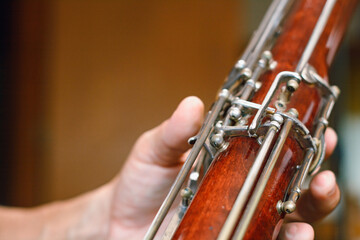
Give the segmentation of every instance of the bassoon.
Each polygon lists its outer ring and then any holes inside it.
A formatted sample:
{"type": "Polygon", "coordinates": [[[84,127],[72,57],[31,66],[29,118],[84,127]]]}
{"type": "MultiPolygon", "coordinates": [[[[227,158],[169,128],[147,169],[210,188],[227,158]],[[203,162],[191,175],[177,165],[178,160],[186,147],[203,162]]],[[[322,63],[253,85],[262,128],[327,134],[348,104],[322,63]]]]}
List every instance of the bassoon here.
{"type": "Polygon", "coordinates": [[[357,0],[274,0],[267,11],[260,25],[253,35],[248,46],[229,74],[219,92],[217,99],[208,113],[202,127],[197,135],[189,139],[192,149],[144,238],[153,240],[178,195],[181,196],[180,204],[163,234],[162,239],[272,239],[276,238],[285,215],[293,212],[300,196],[304,179],[318,170],[323,160],[325,151],[324,132],[328,124],[328,119],[340,91],[338,87],[330,85],[328,81],[328,70],[341,41],[357,0]]]}

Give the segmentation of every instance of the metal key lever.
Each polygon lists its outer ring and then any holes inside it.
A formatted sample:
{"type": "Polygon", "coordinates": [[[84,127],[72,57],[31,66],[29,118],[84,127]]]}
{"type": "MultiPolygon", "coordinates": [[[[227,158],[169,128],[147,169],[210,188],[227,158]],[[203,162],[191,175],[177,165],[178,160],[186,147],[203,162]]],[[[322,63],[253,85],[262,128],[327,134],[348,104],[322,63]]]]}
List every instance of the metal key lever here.
{"type": "Polygon", "coordinates": [[[250,126],[249,127],[249,133],[251,136],[255,135],[257,130],[259,127],[261,122],[265,115],[265,112],[269,105],[277,90],[282,82],[287,81],[291,79],[297,80],[299,82],[301,81],[301,77],[298,73],[286,71],[282,71],[284,72],[279,73],[276,77],[268,92],[263,101],[260,108],[257,112],[250,126]]]}
{"type": "Polygon", "coordinates": [[[285,213],[288,214],[294,212],[296,208],[296,203],[299,198],[301,194],[301,188],[306,177],[309,171],[309,168],[313,158],[314,154],[314,149],[312,148],[308,148],[310,149],[307,149],[303,163],[299,169],[290,192],[289,196],[286,201],[283,201],[279,200],[276,207],[279,214],[285,213]]]}

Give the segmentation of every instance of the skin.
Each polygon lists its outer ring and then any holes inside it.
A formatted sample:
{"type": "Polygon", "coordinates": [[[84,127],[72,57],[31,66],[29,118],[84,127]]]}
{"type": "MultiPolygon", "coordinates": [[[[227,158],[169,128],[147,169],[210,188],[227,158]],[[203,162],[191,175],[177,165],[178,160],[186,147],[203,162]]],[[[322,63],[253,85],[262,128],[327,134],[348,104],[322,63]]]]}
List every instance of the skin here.
{"type": "MultiPolygon", "coordinates": [[[[181,102],[176,110],[170,118],[157,127],[144,133],[136,142],[121,172],[111,181],[100,188],[70,200],[57,202],[31,209],[8,208],[0,207],[0,239],[124,239],[142,239],[162,201],[165,197],[183,162],[189,147],[186,139],[196,134],[200,127],[202,121],[204,109],[203,103],[197,97],[188,97],[181,102]]],[[[300,199],[297,206],[298,211],[287,217],[279,235],[278,239],[314,239],[314,232],[311,226],[305,222],[312,222],[322,218],[332,211],[338,203],[340,198],[340,192],[333,173],[328,170],[320,173],[312,179],[309,190],[304,193],[300,199]]],[[[327,155],[331,154],[336,144],[337,138],[334,130],[330,129],[326,131],[327,155]]]]}

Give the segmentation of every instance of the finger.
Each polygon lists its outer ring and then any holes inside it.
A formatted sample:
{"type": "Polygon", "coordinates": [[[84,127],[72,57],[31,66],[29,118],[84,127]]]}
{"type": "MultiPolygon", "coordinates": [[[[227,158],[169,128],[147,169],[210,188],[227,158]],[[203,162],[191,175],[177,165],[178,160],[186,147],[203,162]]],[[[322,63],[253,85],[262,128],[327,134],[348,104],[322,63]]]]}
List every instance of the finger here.
{"type": "Polygon", "coordinates": [[[302,195],[297,203],[297,209],[295,213],[287,216],[287,221],[300,221],[313,222],[323,218],[335,209],[340,200],[340,192],[339,188],[336,183],[335,175],[330,171],[323,171],[314,177],[311,182],[308,190],[302,195]]]}
{"type": "Polygon", "coordinates": [[[337,142],[337,135],[335,131],[331,128],[329,126],[325,132],[325,137],[326,147],[325,154],[325,158],[328,158],[333,152],[336,146],[337,142]]]}
{"type": "Polygon", "coordinates": [[[196,97],[186,97],[179,105],[170,118],[157,127],[143,134],[140,138],[132,152],[135,153],[137,158],[142,161],[163,166],[170,166],[178,164],[180,156],[190,148],[189,144],[187,142],[188,138],[196,134],[200,127],[203,119],[204,106],[201,100],[196,97]]]}
{"type": "Polygon", "coordinates": [[[278,238],[280,240],[310,240],[314,239],[314,231],[312,227],[309,224],[305,223],[288,223],[283,225],[280,231],[278,238]]]}
{"type": "Polygon", "coordinates": [[[130,227],[147,225],[153,218],[160,206],[171,186],[180,168],[180,157],[189,147],[187,143],[187,139],[198,131],[203,115],[203,104],[197,97],[188,97],[181,102],[171,117],[159,126],[145,133],[139,138],[131,152],[125,165],[120,173],[113,181],[115,187],[114,202],[112,216],[123,225],[130,227]]]}

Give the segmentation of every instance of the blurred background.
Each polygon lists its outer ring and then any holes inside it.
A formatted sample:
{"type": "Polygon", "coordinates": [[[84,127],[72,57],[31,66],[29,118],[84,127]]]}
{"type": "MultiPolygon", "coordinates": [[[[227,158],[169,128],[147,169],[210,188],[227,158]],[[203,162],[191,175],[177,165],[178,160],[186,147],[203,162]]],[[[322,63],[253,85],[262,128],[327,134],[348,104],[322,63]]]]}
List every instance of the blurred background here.
{"type": "MultiPolygon", "coordinates": [[[[155,126],[168,117],[183,97],[190,95],[199,96],[209,106],[228,71],[241,53],[251,34],[258,24],[270,1],[223,1],[219,0],[203,1],[143,1],[87,0],[19,1],[3,0],[0,4],[0,133],[0,204],[15,206],[33,206],[47,202],[72,197],[97,187],[110,180],[120,169],[135,140],[142,132],[155,126]]],[[[343,90],[332,120],[339,133],[339,145],[331,161],[326,164],[336,172],[343,192],[342,201],[336,212],[324,221],[314,225],[317,229],[317,239],[360,239],[360,159],[360,67],[360,15],[358,10],[332,71],[332,82],[340,85],[343,90]]]]}

